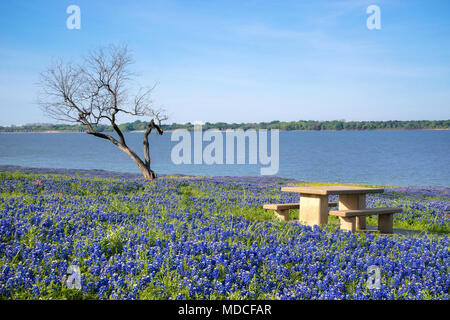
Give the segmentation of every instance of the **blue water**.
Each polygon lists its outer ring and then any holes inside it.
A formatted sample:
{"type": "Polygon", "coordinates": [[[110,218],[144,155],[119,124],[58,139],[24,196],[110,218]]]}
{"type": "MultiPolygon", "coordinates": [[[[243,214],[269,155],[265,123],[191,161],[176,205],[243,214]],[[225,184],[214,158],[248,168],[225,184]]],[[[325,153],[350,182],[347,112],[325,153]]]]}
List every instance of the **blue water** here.
{"type": "MultiPolygon", "coordinates": [[[[328,132],[280,132],[280,164],[277,176],[312,181],[359,183],[396,185],[431,185],[450,186],[450,130],[413,130],[409,131],[350,131],[328,132]]],[[[18,165],[31,167],[84,169],[99,169],[123,172],[139,172],[136,166],[128,157],[109,142],[83,133],[23,133],[11,134],[0,134],[0,165],[18,165]]],[[[218,176],[259,176],[261,165],[176,165],[172,163],[170,155],[172,147],[178,143],[170,140],[171,133],[167,132],[162,136],[152,135],[150,141],[151,145],[152,167],[157,173],[218,176]]],[[[142,154],[142,133],[125,133],[128,145],[142,154]]]]}

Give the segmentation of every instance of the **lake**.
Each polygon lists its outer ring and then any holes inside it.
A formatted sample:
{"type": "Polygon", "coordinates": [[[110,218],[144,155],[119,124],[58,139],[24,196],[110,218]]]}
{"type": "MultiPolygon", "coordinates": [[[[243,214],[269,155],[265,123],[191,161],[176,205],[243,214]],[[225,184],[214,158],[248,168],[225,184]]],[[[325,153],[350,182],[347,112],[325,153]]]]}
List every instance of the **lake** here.
{"type": "MultiPolygon", "coordinates": [[[[391,130],[393,131],[280,132],[279,170],[276,176],[312,181],[400,185],[429,185],[450,186],[450,130],[391,130]]],[[[82,133],[0,133],[0,165],[17,165],[31,167],[85,169],[99,169],[123,172],[139,172],[133,161],[108,141],[82,133]]],[[[162,136],[152,135],[150,141],[152,161],[152,167],[157,173],[217,176],[256,176],[260,174],[260,165],[196,165],[174,164],[171,160],[171,150],[178,143],[171,140],[171,132],[167,132],[162,136]]],[[[134,132],[125,134],[128,145],[142,155],[142,133],[134,132]]]]}

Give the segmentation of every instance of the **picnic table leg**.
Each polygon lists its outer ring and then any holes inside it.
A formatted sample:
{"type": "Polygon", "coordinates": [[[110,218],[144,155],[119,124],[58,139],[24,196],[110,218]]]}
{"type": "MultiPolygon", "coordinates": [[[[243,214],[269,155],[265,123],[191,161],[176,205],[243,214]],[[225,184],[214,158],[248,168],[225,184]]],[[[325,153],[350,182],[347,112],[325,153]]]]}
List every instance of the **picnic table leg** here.
{"type": "Polygon", "coordinates": [[[277,215],[278,219],[280,219],[282,221],[289,221],[289,210],[275,210],[275,214],[277,215]]]}
{"type": "MultiPolygon", "coordinates": [[[[339,210],[346,210],[365,209],[366,207],[366,195],[364,194],[343,194],[339,196],[339,210]]],[[[366,229],[366,217],[362,216],[360,217],[356,217],[356,230],[361,230],[366,229]]]]}
{"type": "Polygon", "coordinates": [[[299,220],[304,223],[311,226],[316,225],[326,225],[328,222],[328,195],[313,195],[305,194],[300,196],[300,201],[299,220]]]}

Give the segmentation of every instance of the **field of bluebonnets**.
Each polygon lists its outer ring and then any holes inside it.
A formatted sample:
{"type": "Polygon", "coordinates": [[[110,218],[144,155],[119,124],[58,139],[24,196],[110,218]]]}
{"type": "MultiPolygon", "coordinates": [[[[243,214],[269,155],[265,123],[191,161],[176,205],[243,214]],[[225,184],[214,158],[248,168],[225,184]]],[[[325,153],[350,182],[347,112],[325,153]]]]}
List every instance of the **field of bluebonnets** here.
{"type": "MultiPolygon", "coordinates": [[[[409,235],[382,236],[375,233],[347,233],[339,231],[335,219],[325,228],[310,228],[295,222],[280,222],[262,208],[262,203],[298,201],[298,195],[282,193],[279,187],[293,182],[275,178],[223,178],[163,177],[152,183],[135,178],[117,176],[41,174],[43,173],[0,172],[0,298],[5,299],[449,299],[449,236],[450,189],[442,187],[423,187],[390,188],[383,194],[368,197],[368,206],[399,206],[405,212],[396,216],[394,227],[422,232],[409,235]],[[67,268],[72,265],[79,265],[81,273],[81,290],[66,288],[67,268]],[[381,289],[368,289],[367,284],[367,268],[374,264],[381,268],[381,289]]],[[[369,223],[375,225],[377,220],[369,219],[369,223]]]]}

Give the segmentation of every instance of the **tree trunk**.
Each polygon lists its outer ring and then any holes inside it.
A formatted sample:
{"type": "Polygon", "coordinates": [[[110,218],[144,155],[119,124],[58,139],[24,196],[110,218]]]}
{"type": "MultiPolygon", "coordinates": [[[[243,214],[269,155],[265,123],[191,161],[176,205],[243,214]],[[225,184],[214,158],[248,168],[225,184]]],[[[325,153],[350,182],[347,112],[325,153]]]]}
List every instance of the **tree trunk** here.
{"type": "Polygon", "coordinates": [[[124,152],[129,155],[131,159],[135,162],[142,174],[145,179],[153,180],[157,177],[156,173],[152,170],[150,169],[149,165],[147,165],[129,148],[127,146],[119,145],[118,147],[124,152]]]}
{"type": "Polygon", "coordinates": [[[153,180],[156,179],[157,176],[155,172],[146,166],[140,159],[136,160],[136,159],[132,157],[133,160],[137,165],[139,169],[143,175],[145,179],[153,180]]]}
{"type": "MultiPolygon", "coordinates": [[[[149,151],[148,136],[151,130],[147,130],[144,136],[144,141],[145,149],[144,147],[145,155],[145,162],[143,162],[139,156],[131,149],[126,145],[125,140],[119,128],[115,126],[116,131],[119,135],[121,139],[120,142],[111,136],[105,134],[100,132],[95,131],[90,123],[86,121],[82,122],[88,127],[87,133],[103,139],[109,140],[121,150],[127,154],[137,165],[142,174],[145,179],[153,180],[157,178],[156,173],[150,169],[150,160],[149,151]]],[[[162,130],[157,126],[159,134],[162,134],[162,130]]]]}

